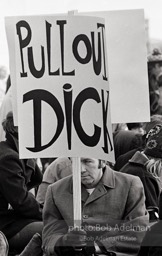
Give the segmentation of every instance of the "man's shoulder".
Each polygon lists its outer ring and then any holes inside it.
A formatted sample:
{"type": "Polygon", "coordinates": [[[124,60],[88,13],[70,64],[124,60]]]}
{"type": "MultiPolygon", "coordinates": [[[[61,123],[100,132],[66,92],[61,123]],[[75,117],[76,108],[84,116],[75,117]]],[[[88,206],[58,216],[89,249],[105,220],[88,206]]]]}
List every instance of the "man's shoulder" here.
{"type": "Polygon", "coordinates": [[[53,161],[46,169],[43,176],[43,180],[47,182],[51,181],[49,182],[51,183],[56,182],[56,181],[61,179],[71,174],[72,172],[71,162],[69,158],[61,157],[53,161]]]}
{"type": "Polygon", "coordinates": [[[70,165],[71,163],[70,159],[66,157],[59,157],[52,162],[51,163],[47,168],[47,169],[51,169],[50,168],[52,169],[57,168],[55,169],[59,168],[60,169],[65,168],[65,167],[70,165]]]}
{"type": "Polygon", "coordinates": [[[140,191],[143,190],[143,185],[141,180],[138,176],[130,175],[132,174],[123,173],[115,171],[114,170],[114,173],[115,187],[118,192],[119,190],[124,192],[129,193],[129,191],[135,191],[132,193],[139,193],[136,191],[140,191]]]}

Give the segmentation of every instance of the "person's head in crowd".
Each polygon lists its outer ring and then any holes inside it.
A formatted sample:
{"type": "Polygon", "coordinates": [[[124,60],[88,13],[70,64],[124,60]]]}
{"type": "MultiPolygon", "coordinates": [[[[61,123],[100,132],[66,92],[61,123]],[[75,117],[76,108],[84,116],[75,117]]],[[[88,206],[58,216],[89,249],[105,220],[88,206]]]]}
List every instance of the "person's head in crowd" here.
{"type": "Polygon", "coordinates": [[[133,131],[133,132],[139,134],[137,133],[141,134],[144,134],[143,125],[143,123],[142,123],[136,122],[138,123],[127,123],[128,130],[133,131]]]}
{"type": "Polygon", "coordinates": [[[113,123],[112,126],[112,133],[114,134],[121,130],[127,130],[127,126],[126,123],[113,123]]]}
{"type": "Polygon", "coordinates": [[[161,51],[157,48],[156,48],[154,49],[153,49],[152,53],[148,55],[148,68],[150,73],[154,75],[158,78],[160,76],[158,75],[162,73],[162,55],[161,51]]]}
{"type": "Polygon", "coordinates": [[[146,167],[149,172],[156,178],[158,179],[161,185],[161,189],[162,187],[162,124],[159,124],[155,126],[147,133],[146,140],[146,145],[144,149],[144,153],[149,159],[150,160],[146,163],[146,167]]]}
{"type": "Polygon", "coordinates": [[[150,122],[147,122],[143,123],[143,128],[145,132],[146,135],[154,126],[155,126],[159,124],[162,124],[162,115],[160,114],[155,114],[150,117],[150,122]]]}
{"type": "Polygon", "coordinates": [[[161,89],[162,83],[162,55],[159,49],[155,48],[152,53],[148,55],[148,75],[149,89],[150,107],[150,111],[151,115],[154,114],[162,114],[162,93],[161,89]]]}
{"type": "Polygon", "coordinates": [[[143,143],[143,135],[141,134],[137,134],[132,131],[128,130],[124,130],[120,131],[113,136],[114,146],[115,155],[115,159],[117,160],[119,156],[124,154],[133,149],[137,148],[142,147],[143,143]]]}
{"type": "Polygon", "coordinates": [[[14,126],[13,113],[11,110],[6,116],[6,119],[3,120],[2,125],[4,130],[6,134],[7,137],[7,134],[10,134],[17,138],[18,138],[18,127],[16,126],[14,126]]]}
{"type": "Polygon", "coordinates": [[[5,66],[1,65],[0,68],[0,80],[4,80],[7,76],[8,72],[7,73],[7,68],[5,66]]]}

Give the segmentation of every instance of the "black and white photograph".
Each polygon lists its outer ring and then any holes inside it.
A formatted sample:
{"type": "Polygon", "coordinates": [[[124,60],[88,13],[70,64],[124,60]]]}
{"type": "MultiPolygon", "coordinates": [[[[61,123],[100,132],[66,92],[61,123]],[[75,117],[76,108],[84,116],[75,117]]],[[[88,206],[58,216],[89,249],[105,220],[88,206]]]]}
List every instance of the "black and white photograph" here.
{"type": "Polygon", "coordinates": [[[0,9],[0,256],[162,256],[162,88],[162,27],[161,0],[58,0],[22,0],[1,0],[0,9]]]}

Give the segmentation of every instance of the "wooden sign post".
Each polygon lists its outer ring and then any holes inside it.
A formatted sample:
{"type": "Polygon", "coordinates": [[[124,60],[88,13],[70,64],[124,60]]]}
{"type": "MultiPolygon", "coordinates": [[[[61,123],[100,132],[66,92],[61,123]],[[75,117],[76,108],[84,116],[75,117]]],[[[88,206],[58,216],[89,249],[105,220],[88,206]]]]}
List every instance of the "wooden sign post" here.
{"type": "MultiPolygon", "coordinates": [[[[72,157],[72,164],[73,182],[73,208],[74,224],[74,228],[79,228],[81,227],[82,217],[81,200],[81,166],[80,157],[72,157]]],[[[78,11],[76,10],[72,10],[68,12],[68,15],[74,15],[78,13],[78,11]]]]}
{"type": "Polygon", "coordinates": [[[78,157],[73,157],[72,160],[73,179],[73,204],[74,222],[74,228],[78,227],[79,229],[81,226],[82,215],[81,202],[81,165],[80,158],[78,157]]]}

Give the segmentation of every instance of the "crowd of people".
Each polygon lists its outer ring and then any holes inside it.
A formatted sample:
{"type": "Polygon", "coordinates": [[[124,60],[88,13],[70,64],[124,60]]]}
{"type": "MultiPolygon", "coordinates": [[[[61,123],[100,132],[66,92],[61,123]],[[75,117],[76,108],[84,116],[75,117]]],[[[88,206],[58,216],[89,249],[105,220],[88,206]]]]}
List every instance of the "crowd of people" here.
{"type": "MultiPolygon", "coordinates": [[[[162,255],[162,245],[161,241],[162,231],[162,149],[162,114],[159,107],[157,112],[151,112],[150,122],[144,123],[113,124],[113,135],[115,159],[115,164],[101,159],[80,157],[81,167],[81,198],[82,214],[81,225],[74,226],[74,218],[72,161],[72,157],[62,157],[51,159],[41,159],[42,170],[38,164],[38,159],[19,159],[18,127],[14,125],[11,97],[5,97],[0,110],[0,120],[3,131],[0,137],[0,256],[7,256],[92,256],[102,255],[117,256],[152,256],[162,255]]],[[[152,89],[150,99],[156,96],[158,106],[160,106],[160,95],[156,91],[161,85],[160,72],[157,77],[153,71],[150,75],[150,85],[152,89]]],[[[162,60],[159,56],[159,52],[154,51],[148,65],[150,69],[160,68],[162,60]]],[[[5,96],[12,96],[10,87],[5,96]]]]}

